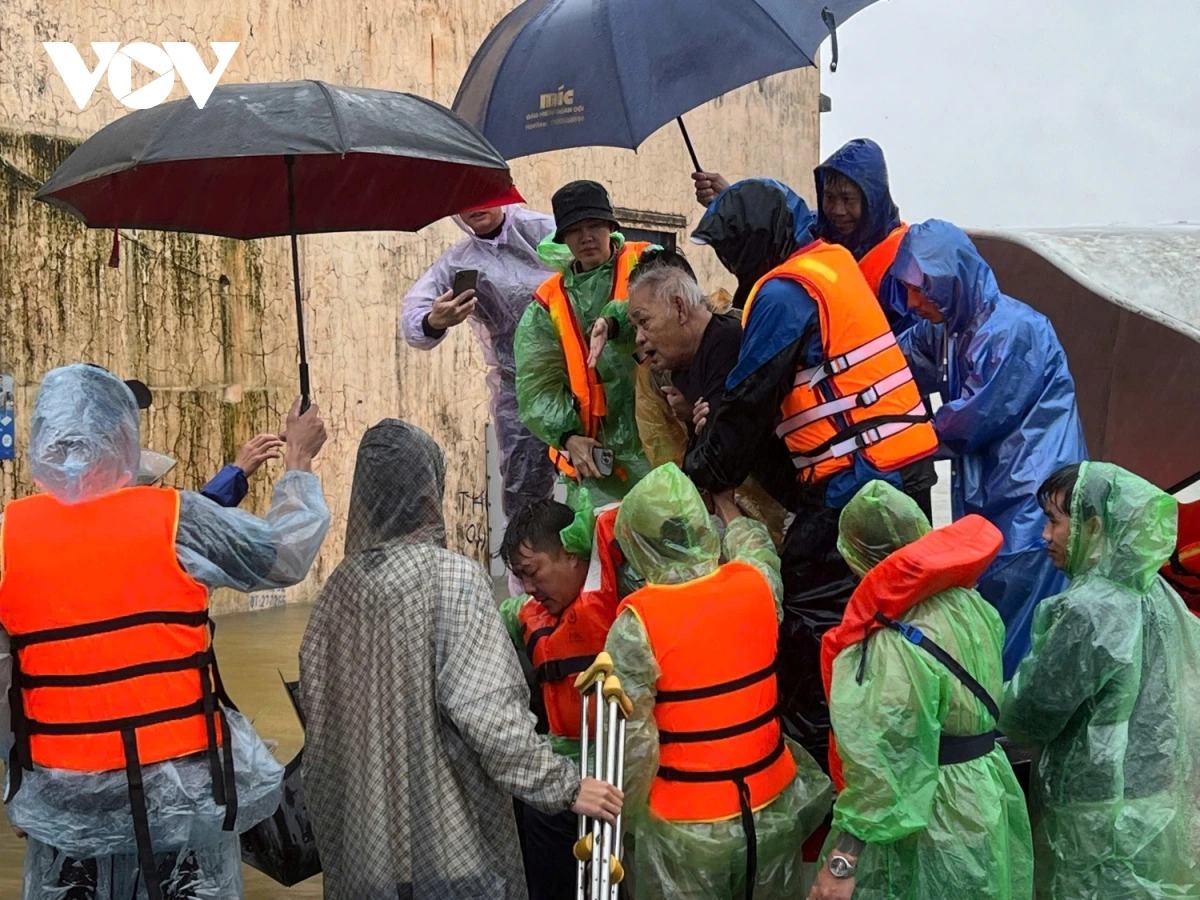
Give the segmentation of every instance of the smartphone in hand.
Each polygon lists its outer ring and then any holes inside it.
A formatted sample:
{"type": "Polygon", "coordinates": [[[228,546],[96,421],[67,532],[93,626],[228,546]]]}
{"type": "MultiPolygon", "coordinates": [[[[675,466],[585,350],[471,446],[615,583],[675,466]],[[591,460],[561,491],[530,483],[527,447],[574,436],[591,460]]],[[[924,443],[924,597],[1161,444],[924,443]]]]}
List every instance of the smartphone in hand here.
{"type": "Polygon", "coordinates": [[[592,451],[592,455],[593,463],[603,476],[607,477],[612,475],[614,466],[614,453],[612,450],[600,447],[595,447],[592,451]]]}
{"type": "Polygon", "coordinates": [[[452,295],[456,297],[469,290],[476,290],[478,281],[478,270],[472,269],[459,270],[455,274],[452,289],[452,295]]]}

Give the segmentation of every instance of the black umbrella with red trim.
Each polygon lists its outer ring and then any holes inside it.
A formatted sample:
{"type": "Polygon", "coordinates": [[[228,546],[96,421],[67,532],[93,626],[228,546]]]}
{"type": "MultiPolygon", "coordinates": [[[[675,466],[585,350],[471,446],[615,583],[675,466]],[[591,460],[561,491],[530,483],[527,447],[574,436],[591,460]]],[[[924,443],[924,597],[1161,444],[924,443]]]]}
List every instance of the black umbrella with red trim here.
{"type": "Polygon", "coordinates": [[[468,210],[520,201],[506,161],[476,129],[438,103],[410,94],[304,81],[217,86],[202,110],[190,98],[131,113],[106,126],[75,150],[34,196],[77,217],[90,227],[151,229],[249,239],[290,235],[298,331],[301,392],[306,407],[310,393],[300,287],[297,238],[298,234],[382,230],[416,231],[444,217],[468,210]]]}

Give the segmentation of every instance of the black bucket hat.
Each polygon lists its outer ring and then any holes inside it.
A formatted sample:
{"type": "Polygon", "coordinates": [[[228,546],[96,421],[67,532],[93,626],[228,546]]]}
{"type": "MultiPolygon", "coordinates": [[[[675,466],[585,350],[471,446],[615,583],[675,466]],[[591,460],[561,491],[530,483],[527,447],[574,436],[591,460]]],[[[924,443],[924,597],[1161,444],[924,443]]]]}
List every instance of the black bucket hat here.
{"type": "Polygon", "coordinates": [[[556,191],[552,198],[552,209],[556,224],[555,243],[562,243],[562,232],[578,222],[590,219],[595,219],[610,222],[614,231],[619,230],[620,226],[616,219],[610,197],[603,185],[593,181],[579,180],[567,184],[556,191]]]}

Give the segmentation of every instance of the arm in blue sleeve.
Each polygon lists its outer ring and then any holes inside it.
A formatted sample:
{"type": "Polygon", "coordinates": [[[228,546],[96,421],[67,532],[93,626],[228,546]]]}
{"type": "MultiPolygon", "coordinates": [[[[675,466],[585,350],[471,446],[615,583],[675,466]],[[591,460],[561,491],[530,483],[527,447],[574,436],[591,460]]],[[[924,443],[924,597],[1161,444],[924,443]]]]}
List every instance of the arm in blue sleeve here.
{"type": "Polygon", "coordinates": [[[922,396],[929,396],[942,390],[942,364],[944,337],[944,327],[919,319],[915,324],[898,334],[897,341],[907,361],[922,396]]]}
{"type": "Polygon", "coordinates": [[[1016,429],[1028,413],[1038,402],[1045,385],[1047,361],[1046,345],[1034,326],[1026,320],[1015,320],[1003,331],[990,331],[976,338],[971,347],[967,371],[960,374],[962,385],[958,397],[948,398],[935,415],[934,426],[943,449],[953,455],[970,454],[995,443],[1016,429]]]}
{"type": "Polygon", "coordinates": [[[740,485],[748,475],[763,441],[769,438],[778,419],[781,402],[790,390],[797,364],[814,364],[820,356],[820,329],[816,301],[796,282],[777,278],[764,285],[755,299],[743,335],[738,362],[728,379],[725,392],[716,408],[710,410],[709,420],[685,461],[685,472],[702,489],[720,492],[740,485]]]}
{"type": "Polygon", "coordinates": [[[243,471],[235,465],[227,465],[203,487],[200,493],[214,502],[225,508],[237,508],[248,493],[248,481],[243,471]]]}

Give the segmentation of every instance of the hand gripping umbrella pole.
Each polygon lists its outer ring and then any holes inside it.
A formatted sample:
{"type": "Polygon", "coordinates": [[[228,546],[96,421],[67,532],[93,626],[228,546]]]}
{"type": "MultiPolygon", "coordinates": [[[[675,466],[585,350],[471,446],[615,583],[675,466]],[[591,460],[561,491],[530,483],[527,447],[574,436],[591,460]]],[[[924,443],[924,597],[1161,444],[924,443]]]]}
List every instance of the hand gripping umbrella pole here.
{"type": "MultiPolygon", "coordinates": [[[[632,704],[622,689],[619,679],[612,675],[613,664],[608,654],[601,652],[591,667],[577,678],[575,687],[581,694],[581,778],[590,776],[614,785],[619,789],[623,788],[624,748],[627,718],[632,714],[632,704]],[[589,727],[592,707],[595,711],[594,753],[589,754],[589,727]]],[[[614,824],[581,816],[574,852],[577,862],[576,900],[616,900],[619,885],[625,876],[621,860],[621,833],[622,819],[619,814],[614,824]],[[590,893],[588,889],[588,865],[590,861],[590,893]]]]}

